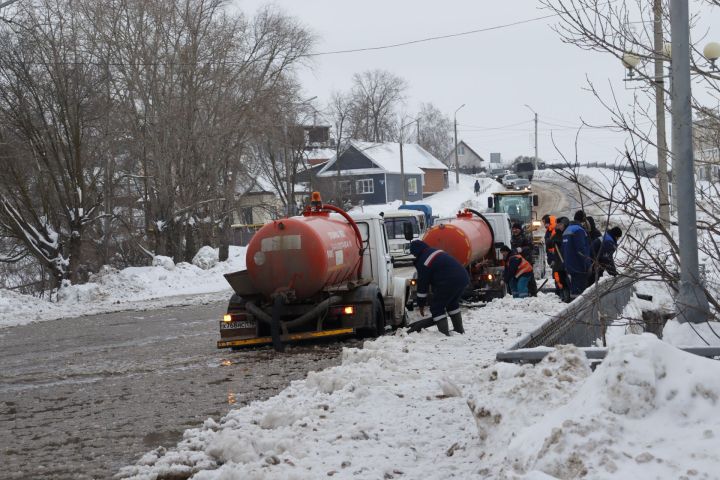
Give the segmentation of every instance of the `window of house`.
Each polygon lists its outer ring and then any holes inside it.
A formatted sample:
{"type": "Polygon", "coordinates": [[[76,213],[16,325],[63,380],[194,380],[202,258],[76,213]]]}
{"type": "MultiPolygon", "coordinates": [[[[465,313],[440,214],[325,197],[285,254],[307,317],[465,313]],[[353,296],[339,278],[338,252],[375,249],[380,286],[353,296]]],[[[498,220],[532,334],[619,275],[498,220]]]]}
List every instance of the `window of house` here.
{"type": "Polygon", "coordinates": [[[241,223],[246,224],[253,224],[253,208],[251,207],[243,207],[241,210],[241,223]]]}
{"type": "Polygon", "coordinates": [[[464,145],[458,145],[458,155],[462,156],[465,155],[465,150],[464,145]]]}
{"type": "Polygon", "coordinates": [[[339,181],[338,186],[339,184],[339,190],[342,195],[348,196],[352,194],[352,186],[350,181],[346,180],[341,180],[343,181],[339,181]]]}
{"type": "Polygon", "coordinates": [[[418,193],[417,180],[416,178],[409,178],[411,179],[407,179],[407,186],[408,194],[414,195],[418,193]]]}
{"type": "Polygon", "coordinates": [[[374,183],[373,179],[363,179],[356,181],[356,189],[358,194],[370,194],[374,193],[374,183]]]}

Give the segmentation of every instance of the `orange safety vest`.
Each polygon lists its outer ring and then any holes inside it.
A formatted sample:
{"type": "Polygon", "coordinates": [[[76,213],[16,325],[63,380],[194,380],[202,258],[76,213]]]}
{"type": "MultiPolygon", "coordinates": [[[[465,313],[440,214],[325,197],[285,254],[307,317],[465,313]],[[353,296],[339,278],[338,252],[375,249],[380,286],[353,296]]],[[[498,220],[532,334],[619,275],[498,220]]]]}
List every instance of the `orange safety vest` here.
{"type": "Polygon", "coordinates": [[[533,267],[522,255],[518,254],[516,255],[512,255],[512,257],[518,256],[521,259],[520,264],[517,269],[515,276],[515,278],[518,278],[524,274],[533,272],[533,267]]]}
{"type": "MultiPolygon", "coordinates": [[[[550,232],[550,238],[555,235],[556,221],[556,217],[551,215],[549,218],[550,222],[548,227],[545,229],[550,232]]],[[[555,251],[554,247],[551,247],[546,250],[551,253],[555,251]]]]}

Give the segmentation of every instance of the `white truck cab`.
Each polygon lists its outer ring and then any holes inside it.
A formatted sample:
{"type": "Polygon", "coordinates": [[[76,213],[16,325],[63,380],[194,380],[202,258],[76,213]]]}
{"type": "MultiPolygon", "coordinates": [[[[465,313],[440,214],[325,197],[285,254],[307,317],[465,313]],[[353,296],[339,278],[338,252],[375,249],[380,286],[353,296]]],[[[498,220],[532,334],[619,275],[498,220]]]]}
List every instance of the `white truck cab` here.
{"type": "Polygon", "coordinates": [[[385,211],[383,215],[388,238],[390,253],[395,260],[407,260],[411,259],[409,251],[410,241],[422,238],[427,231],[427,227],[424,214],[420,211],[406,210],[385,211]],[[412,231],[412,238],[408,239],[408,232],[412,231]]]}

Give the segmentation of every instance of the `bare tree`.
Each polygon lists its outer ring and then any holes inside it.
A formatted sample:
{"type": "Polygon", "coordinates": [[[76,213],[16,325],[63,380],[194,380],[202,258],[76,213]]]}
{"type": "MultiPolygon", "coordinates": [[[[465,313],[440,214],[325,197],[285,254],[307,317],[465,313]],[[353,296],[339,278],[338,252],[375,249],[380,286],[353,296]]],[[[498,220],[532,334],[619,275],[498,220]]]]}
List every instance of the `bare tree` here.
{"type": "Polygon", "coordinates": [[[442,113],[436,106],[431,103],[423,103],[418,114],[418,120],[420,124],[419,131],[419,137],[416,142],[438,159],[444,159],[453,146],[452,129],[452,123],[449,117],[442,113]]]}
{"type": "Polygon", "coordinates": [[[352,100],[352,137],[374,142],[380,142],[387,141],[395,135],[395,121],[397,110],[405,98],[407,83],[401,78],[387,71],[381,70],[373,70],[353,74],[352,100]]]}
{"type": "Polygon", "coordinates": [[[4,126],[2,157],[3,167],[0,171],[0,223],[22,246],[26,253],[48,268],[58,283],[63,279],[80,280],[81,254],[86,228],[101,217],[103,166],[101,149],[109,106],[103,87],[106,80],[106,71],[98,66],[96,54],[89,46],[82,30],[84,18],[66,0],[44,0],[36,4],[22,5],[11,23],[3,25],[0,38],[3,53],[0,57],[0,122],[4,126]]]}

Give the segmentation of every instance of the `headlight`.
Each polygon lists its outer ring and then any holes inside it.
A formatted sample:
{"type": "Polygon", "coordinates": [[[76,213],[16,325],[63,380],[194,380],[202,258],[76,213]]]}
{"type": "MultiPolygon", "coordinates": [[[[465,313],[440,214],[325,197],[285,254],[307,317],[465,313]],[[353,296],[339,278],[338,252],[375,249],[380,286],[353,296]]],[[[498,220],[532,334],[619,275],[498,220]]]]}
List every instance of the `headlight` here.
{"type": "Polygon", "coordinates": [[[232,321],[232,316],[229,314],[225,314],[223,317],[223,321],[228,323],[232,321]]]}

